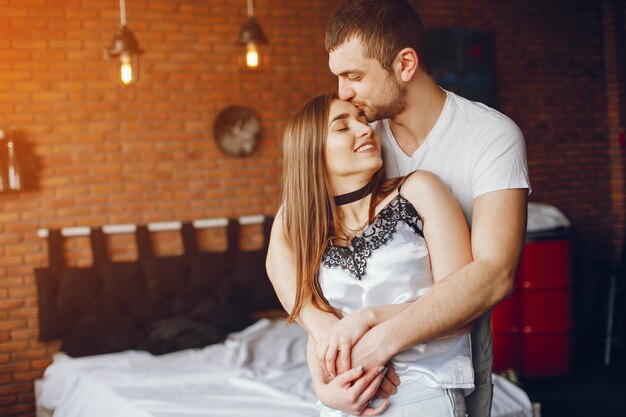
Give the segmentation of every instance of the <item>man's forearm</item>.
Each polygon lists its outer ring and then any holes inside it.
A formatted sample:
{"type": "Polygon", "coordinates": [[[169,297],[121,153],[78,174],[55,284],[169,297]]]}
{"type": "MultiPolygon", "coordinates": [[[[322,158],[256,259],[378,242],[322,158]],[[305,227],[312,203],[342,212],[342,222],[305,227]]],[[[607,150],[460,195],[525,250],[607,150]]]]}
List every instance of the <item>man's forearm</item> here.
{"type": "Polygon", "coordinates": [[[523,244],[526,226],[527,189],[508,189],[484,194],[474,199],[474,209],[472,221],[471,244],[473,261],[440,280],[421,298],[395,317],[381,324],[378,330],[381,336],[394,335],[386,345],[385,352],[390,357],[408,347],[416,344],[425,343],[455,331],[471,323],[491,309],[512,291],[517,265],[523,244]]]}
{"type": "Polygon", "coordinates": [[[393,317],[381,323],[381,329],[387,334],[395,336],[389,338],[386,356],[390,357],[399,352],[411,346],[447,336],[469,325],[508,295],[512,286],[512,277],[501,277],[494,279],[495,275],[502,274],[497,267],[485,261],[474,261],[435,285],[422,297],[393,317]]]}
{"type": "Polygon", "coordinates": [[[394,317],[408,307],[412,303],[404,303],[402,304],[389,304],[367,307],[353,314],[358,314],[362,312],[366,317],[368,325],[371,327],[374,327],[394,317]]]}
{"type": "MultiPolygon", "coordinates": [[[[371,307],[368,307],[366,314],[368,318],[368,324],[372,327],[376,326],[394,317],[399,314],[411,305],[411,303],[406,303],[402,304],[397,304],[383,305],[371,307]]],[[[473,326],[473,322],[469,323],[442,335],[438,338],[447,338],[470,332],[473,326]]]]}

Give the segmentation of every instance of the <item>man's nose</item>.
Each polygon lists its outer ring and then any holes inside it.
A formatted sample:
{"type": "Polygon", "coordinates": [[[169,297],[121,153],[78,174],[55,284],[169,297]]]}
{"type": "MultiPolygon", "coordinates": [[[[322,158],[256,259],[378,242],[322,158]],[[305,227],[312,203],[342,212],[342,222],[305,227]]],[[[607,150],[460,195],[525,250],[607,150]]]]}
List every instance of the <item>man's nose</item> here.
{"type": "Polygon", "coordinates": [[[340,99],[343,100],[349,100],[353,98],[355,94],[349,82],[344,81],[340,79],[339,78],[338,94],[340,99]]]}

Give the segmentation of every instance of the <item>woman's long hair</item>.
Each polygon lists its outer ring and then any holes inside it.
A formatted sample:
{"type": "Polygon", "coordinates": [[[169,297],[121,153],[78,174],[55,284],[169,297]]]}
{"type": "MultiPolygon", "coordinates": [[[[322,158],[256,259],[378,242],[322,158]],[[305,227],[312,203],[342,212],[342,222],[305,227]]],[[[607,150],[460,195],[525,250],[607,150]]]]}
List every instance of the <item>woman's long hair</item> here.
{"type": "MultiPolygon", "coordinates": [[[[329,305],[322,293],[317,280],[317,274],[324,250],[331,237],[343,232],[337,208],[335,204],[327,174],[325,155],[330,108],[332,101],[338,99],[337,94],[326,94],[311,99],[291,118],[285,130],[283,141],[283,165],[282,214],[284,237],[295,258],[296,286],[295,302],[287,322],[293,322],[299,315],[304,305],[311,302],[317,307],[340,317],[339,313],[329,305]]],[[[382,169],[374,175],[373,197],[389,194],[390,190],[388,183],[381,184],[382,169]]],[[[372,198],[370,203],[369,218],[373,218],[376,205],[380,198],[372,198]]]]}
{"type": "Polygon", "coordinates": [[[337,96],[332,94],[316,97],[305,104],[290,120],[285,130],[283,141],[283,167],[282,214],[285,239],[295,258],[296,286],[295,302],[288,321],[292,322],[298,317],[304,305],[311,301],[324,311],[336,313],[325,300],[315,278],[325,246],[330,236],[329,225],[333,225],[337,218],[337,211],[331,194],[325,167],[325,149],[330,105],[337,96]]]}

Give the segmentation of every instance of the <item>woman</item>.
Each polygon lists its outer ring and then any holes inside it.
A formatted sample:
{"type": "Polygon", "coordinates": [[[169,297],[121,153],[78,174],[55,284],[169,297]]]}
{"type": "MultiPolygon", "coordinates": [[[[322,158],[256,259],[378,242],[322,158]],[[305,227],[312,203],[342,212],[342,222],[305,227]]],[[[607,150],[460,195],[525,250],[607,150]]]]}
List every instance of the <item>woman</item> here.
{"type": "MultiPolygon", "coordinates": [[[[469,232],[460,208],[449,191],[435,175],[419,170],[406,177],[382,180],[380,141],[357,108],[332,94],[313,98],[290,120],[284,135],[284,160],[282,214],[284,237],[296,260],[297,292],[290,320],[295,320],[305,303],[311,302],[321,309],[332,312],[341,318],[333,330],[350,343],[340,346],[343,355],[370,329],[399,312],[426,292],[435,283],[471,261],[469,232]]],[[[371,402],[386,369],[368,371],[356,367],[333,378],[323,373],[315,358],[315,341],[310,338],[308,353],[310,369],[323,416],[357,415],[375,415],[384,411],[385,416],[465,416],[462,389],[472,389],[473,383],[469,334],[463,333],[422,345],[411,347],[394,356],[391,361],[402,383],[392,401],[371,402]]],[[[338,347],[325,345],[317,353],[321,361],[335,362],[338,347]]]]}

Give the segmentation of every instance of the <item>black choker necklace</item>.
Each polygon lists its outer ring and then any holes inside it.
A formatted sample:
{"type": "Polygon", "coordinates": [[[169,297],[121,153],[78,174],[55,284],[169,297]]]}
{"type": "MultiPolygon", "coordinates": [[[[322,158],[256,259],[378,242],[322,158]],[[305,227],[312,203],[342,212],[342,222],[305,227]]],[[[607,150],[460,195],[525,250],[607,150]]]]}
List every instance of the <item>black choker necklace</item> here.
{"type": "Polygon", "coordinates": [[[371,193],[374,183],[374,177],[370,182],[363,187],[355,191],[348,193],[336,196],[334,196],[334,201],[337,206],[348,204],[355,202],[363,198],[371,193]]]}

